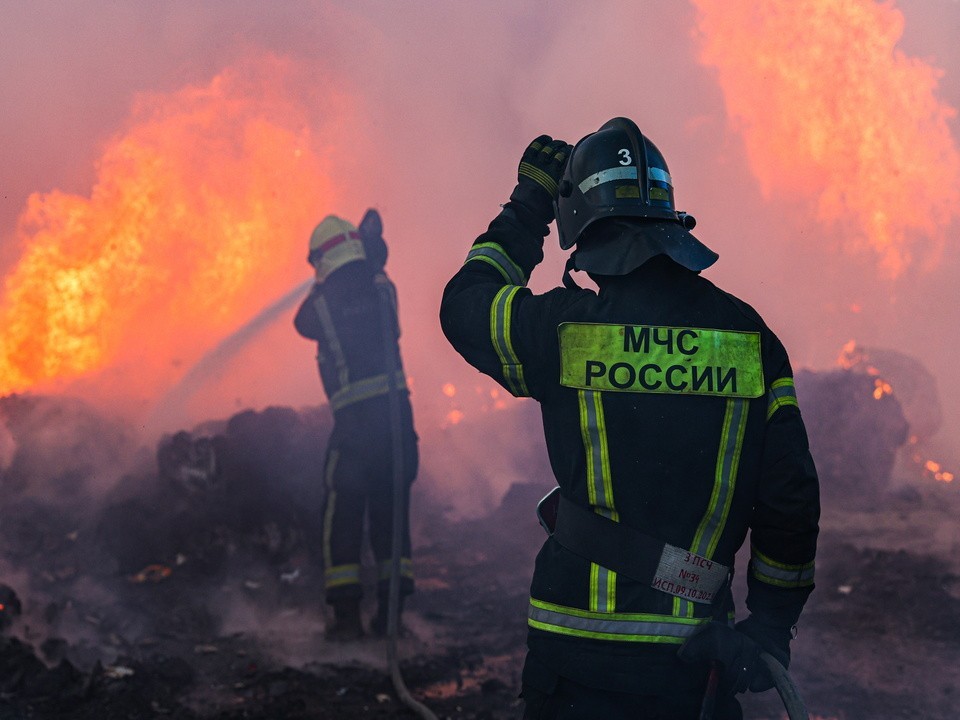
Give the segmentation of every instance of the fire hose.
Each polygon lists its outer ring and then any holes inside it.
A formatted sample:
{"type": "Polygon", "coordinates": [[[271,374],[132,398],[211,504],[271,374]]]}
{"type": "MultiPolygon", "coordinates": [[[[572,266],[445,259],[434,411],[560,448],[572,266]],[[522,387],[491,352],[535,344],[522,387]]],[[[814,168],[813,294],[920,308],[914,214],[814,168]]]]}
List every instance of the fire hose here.
{"type": "Polygon", "coordinates": [[[760,658],[769,671],[775,683],[776,688],[787,711],[789,720],[808,720],[809,716],[805,705],[796,687],[784,666],[768,653],[760,652],[760,658]]]}
{"type": "MultiPolygon", "coordinates": [[[[784,666],[772,656],[765,652],[760,652],[760,659],[768,670],[773,678],[777,691],[784,704],[789,720],[809,720],[808,711],[796,687],[784,666]]],[[[714,660],[712,664],[708,675],[707,686],[700,712],[699,720],[712,720],[721,670],[720,664],[714,660]]]]}
{"type": "Polygon", "coordinates": [[[391,352],[396,340],[394,332],[395,322],[389,290],[385,285],[378,285],[380,294],[381,322],[385,355],[386,373],[388,380],[388,398],[392,455],[393,504],[392,513],[392,551],[388,601],[387,644],[387,657],[392,683],[400,701],[425,720],[438,720],[437,716],[410,694],[400,673],[397,646],[399,630],[399,614],[402,546],[407,513],[404,472],[403,433],[401,410],[398,393],[397,373],[401,367],[399,352],[391,352]]]}

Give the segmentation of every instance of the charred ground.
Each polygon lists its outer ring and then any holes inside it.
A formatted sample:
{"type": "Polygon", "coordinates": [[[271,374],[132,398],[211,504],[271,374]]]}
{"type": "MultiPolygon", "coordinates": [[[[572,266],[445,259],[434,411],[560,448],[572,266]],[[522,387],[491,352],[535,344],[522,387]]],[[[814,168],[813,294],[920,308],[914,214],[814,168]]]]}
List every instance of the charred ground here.
{"type": "MultiPolygon", "coordinates": [[[[176,718],[180,719],[414,717],[397,702],[386,671],[384,643],[373,638],[343,646],[324,642],[319,564],[305,549],[303,525],[330,420],[324,409],[249,412],[187,432],[176,449],[167,437],[157,458],[152,449],[129,455],[127,432],[79,403],[52,398],[14,396],[0,399],[0,409],[17,450],[3,472],[0,506],[0,629],[0,718],[176,718]],[[110,462],[134,468],[108,490],[97,489],[97,474],[110,462]]],[[[804,613],[791,670],[815,718],[956,718],[960,691],[954,678],[960,657],[960,497],[955,486],[920,478],[891,452],[907,440],[899,405],[843,403],[844,393],[859,399],[862,377],[797,377],[807,388],[808,425],[841,424],[846,435],[810,436],[826,487],[816,590],[804,613]]],[[[400,642],[401,668],[409,689],[440,717],[513,719],[524,647],[527,589],[534,556],[543,538],[532,508],[551,483],[547,480],[513,485],[493,511],[478,519],[458,519],[431,499],[429,477],[415,485],[413,521],[418,586],[405,618],[409,634],[400,642]]],[[[774,692],[743,699],[750,718],[781,718],[782,708],[774,692]]],[[[547,468],[519,457],[530,477],[546,477],[547,468]]]]}

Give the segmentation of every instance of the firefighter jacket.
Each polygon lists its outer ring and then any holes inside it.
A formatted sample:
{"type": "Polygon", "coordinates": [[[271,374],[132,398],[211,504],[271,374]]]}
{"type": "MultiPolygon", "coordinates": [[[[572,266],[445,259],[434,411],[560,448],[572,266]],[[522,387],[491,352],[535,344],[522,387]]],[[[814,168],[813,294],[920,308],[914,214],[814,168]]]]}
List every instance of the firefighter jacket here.
{"type": "Polygon", "coordinates": [[[735,554],[751,531],[747,606],[755,617],[783,629],[794,625],[813,586],[819,511],[818,482],[796,398],[789,359],[780,341],[750,306],[664,256],[655,257],[627,276],[596,278],[600,291],[559,288],[537,296],[524,286],[541,256],[546,229],[510,203],[469,250],[466,261],[445,288],[439,317],[446,337],[466,360],[515,395],[540,402],[548,454],[563,500],[627,533],[661,546],[663,555],[647,559],[654,575],[641,581],[605,566],[549,537],[536,558],[528,615],[530,653],[556,673],[593,687],[640,694],[702,689],[704,680],[675,658],[680,644],[713,616],[733,620],[729,584],[717,585],[718,572],[732,572],[735,554]]]}
{"type": "Polygon", "coordinates": [[[315,283],[297,312],[294,323],[299,334],[317,342],[317,362],[322,383],[335,419],[333,442],[366,443],[379,432],[389,438],[388,394],[392,388],[400,395],[402,421],[408,434],[413,432],[409,397],[398,346],[399,330],[395,287],[383,272],[376,272],[367,261],[354,261],[336,270],[321,283],[315,283]]]}

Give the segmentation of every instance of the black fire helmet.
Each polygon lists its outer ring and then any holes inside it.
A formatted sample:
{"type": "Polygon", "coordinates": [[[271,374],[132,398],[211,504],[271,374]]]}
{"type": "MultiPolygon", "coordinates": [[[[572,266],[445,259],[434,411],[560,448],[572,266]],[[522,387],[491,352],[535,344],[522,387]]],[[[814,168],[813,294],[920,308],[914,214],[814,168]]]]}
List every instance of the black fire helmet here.
{"type": "Polygon", "coordinates": [[[688,231],[696,223],[690,215],[676,212],[671,175],[662,154],[629,118],[617,117],[607,122],[596,132],[581,139],[573,149],[560,184],[555,208],[561,249],[565,250],[578,245],[572,259],[577,269],[603,275],[623,275],[629,273],[656,255],[665,254],[688,269],[699,272],[713,264],[719,257],[688,231]]]}

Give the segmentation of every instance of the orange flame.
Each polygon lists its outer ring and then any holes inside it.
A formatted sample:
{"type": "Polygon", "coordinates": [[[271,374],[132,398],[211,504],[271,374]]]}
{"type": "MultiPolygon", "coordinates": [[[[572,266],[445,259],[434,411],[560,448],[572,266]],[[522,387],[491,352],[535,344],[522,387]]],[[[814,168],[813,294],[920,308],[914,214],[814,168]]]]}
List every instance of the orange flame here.
{"type": "Polygon", "coordinates": [[[949,483],[954,479],[954,475],[951,473],[944,470],[939,463],[932,460],[927,460],[924,464],[924,470],[936,480],[949,483]]]}
{"type": "Polygon", "coordinates": [[[877,377],[874,382],[875,386],[873,393],[873,397],[878,400],[887,395],[892,395],[893,391],[892,387],[889,383],[877,377]]]}
{"type": "MultiPolygon", "coordinates": [[[[139,96],[128,128],[109,143],[98,162],[96,182],[88,198],[57,191],[32,194],[19,220],[18,234],[24,251],[0,295],[0,395],[82,378],[109,368],[113,394],[156,393],[223,337],[305,276],[304,254],[310,227],[335,199],[326,167],[315,148],[308,117],[292,85],[297,71],[289,61],[268,57],[225,70],[204,86],[189,86],[168,95],[139,96]]],[[[337,101],[332,92],[325,107],[337,101]]]]}
{"type": "Polygon", "coordinates": [[[846,231],[848,250],[871,249],[878,257],[882,273],[891,279],[906,270],[921,242],[927,265],[935,263],[945,244],[946,228],[960,213],[960,156],[947,124],[957,111],[935,98],[942,71],[895,48],[905,26],[903,16],[892,4],[863,0],[808,0],[757,5],[753,0],[693,0],[699,11],[698,27],[703,37],[702,62],[716,67],[730,118],[743,133],[749,161],[765,195],[776,192],[813,199],[819,221],[846,231]]]}

